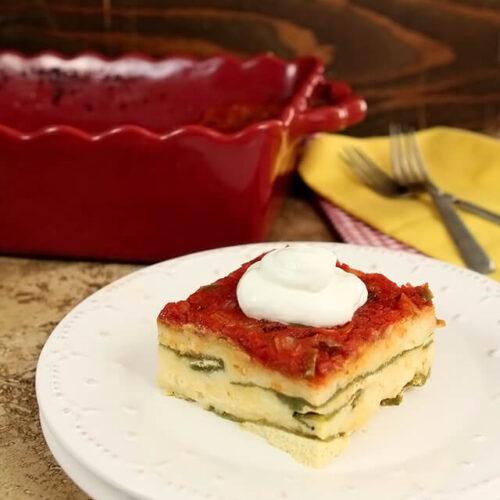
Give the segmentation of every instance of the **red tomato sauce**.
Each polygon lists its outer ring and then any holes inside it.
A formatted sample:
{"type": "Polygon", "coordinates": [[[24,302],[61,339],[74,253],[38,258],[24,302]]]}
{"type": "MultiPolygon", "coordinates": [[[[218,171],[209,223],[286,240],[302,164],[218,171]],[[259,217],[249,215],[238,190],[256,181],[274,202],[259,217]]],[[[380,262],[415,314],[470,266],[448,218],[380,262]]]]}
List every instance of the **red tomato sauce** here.
{"type": "Polygon", "coordinates": [[[347,360],[355,358],[362,348],[380,338],[387,327],[403,318],[412,316],[423,308],[432,307],[432,296],[427,285],[414,287],[408,284],[400,287],[381,274],[368,274],[355,270],[344,264],[336,264],[341,268],[358,276],[365,284],[368,290],[368,301],[356,311],[351,321],[343,325],[330,328],[320,328],[298,325],[291,325],[249,318],[240,309],[236,295],[236,288],[239,280],[248,267],[261,256],[214,283],[200,288],[186,300],[167,304],[160,313],[159,320],[179,327],[189,323],[194,325],[201,335],[212,334],[229,339],[264,366],[294,378],[307,378],[310,382],[319,384],[328,374],[342,369],[347,360]]]}

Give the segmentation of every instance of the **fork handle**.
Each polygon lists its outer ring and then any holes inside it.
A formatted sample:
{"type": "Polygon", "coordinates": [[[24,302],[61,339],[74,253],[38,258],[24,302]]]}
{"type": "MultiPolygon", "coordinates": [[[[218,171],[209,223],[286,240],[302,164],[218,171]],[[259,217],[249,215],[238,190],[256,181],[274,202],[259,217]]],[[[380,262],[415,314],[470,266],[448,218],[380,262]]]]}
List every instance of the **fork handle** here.
{"type": "Polygon", "coordinates": [[[444,223],[455,243],[464,261],[469,268],[480,273],[487,274],[493,271],[495,267],[492,261],[460,218],[454,208],[452,199],[434,185],[428,184],[427,189],[444,223]]]}
{"type": "Polygon", "coordinates": [[[454,203],[462,209],[468,211],[468,212],[488,220],[492,222],[500,225],[500,214],[498,214],[469,201],[459,198],[453,195],[448,194],[454,203]]]}

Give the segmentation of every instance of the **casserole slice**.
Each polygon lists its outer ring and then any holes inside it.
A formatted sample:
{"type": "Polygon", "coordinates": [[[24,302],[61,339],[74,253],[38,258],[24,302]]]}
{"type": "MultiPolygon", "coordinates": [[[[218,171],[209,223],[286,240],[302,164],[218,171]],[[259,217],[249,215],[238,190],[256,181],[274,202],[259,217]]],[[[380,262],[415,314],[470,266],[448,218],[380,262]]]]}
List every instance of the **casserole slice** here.
{"type": "Polygon", "coordinates": [[[368,288],[368,301],[355,312],[351,322],[331,328],[319,328],[253,319],[245,316],[238,305],[236,288],[240,278],[256,258],[225,277],[199,289],[186,300],[165,305],[158,318],[159,344],[159,384],[167,394],[193,401],[223,417],[239,422],[245,428],[262,436],[275,446],[287,452],[300,462],[313,467],[321,467],[344,449],[352,432],[362,426],[382,405],[399,403],[406,387],[423,385],[429,375],[433,357],[433,333],[442,322],[436,319],[429,286],[399,286],[380,274],[366,274],[341,263],[337,266],[358,276],[368,288]]]}

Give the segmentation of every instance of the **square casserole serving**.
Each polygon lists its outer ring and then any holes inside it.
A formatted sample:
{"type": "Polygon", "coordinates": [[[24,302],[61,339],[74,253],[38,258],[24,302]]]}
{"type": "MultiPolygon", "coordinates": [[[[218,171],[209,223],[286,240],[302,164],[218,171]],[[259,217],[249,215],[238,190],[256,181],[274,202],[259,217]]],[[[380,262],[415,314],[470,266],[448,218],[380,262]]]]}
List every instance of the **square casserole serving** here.
{"type": "Polygon", "coordinates": [[[442,322],[436,319],[431,294],[427,286],[398,286],[380,274],[366,274],[341,265],[344,270],[355,273],[367,286],[368,301],[356,311],[351,321],[344,325],[331,328],[317,328],[258,320],[246,317],[239,307],[236,295],[238,281],[251,263],[247,263],[226,277],[199,289],[186,300],[165,305],[158,318],[159,340],[159,384],[167,394],[195,401],[206,409],[239,422],[246,428],[261,435],[274,445],[291,454],[296,460],[314,467],[321,467],[344,449],[352,432],[362,426],[381,405],[398,404],[406,387],[423,385],[429,375],[433,356],[433,333],[442,322]]]}

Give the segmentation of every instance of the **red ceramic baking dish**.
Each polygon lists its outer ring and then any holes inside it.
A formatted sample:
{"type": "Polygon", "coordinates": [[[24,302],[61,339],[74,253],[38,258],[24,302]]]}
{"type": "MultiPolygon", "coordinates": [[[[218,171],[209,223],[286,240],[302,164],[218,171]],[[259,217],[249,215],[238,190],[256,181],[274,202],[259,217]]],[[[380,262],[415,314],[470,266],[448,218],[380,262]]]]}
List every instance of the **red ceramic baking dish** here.
{"type": "Polygon", "coordinates": [[[287,62],[269,54],[241,60],[225,54],[200,61],[183,55],[156,60],[133,54],[110,60],[89,52],[69,59],[53,53],[44,53],[28,58],[13,52],[2,52],[0,60],[0,253],[140,261],[153,261],[201,249],[262,240],[282,200],[302,139],[315,132],[339,130],[364,118],[366,103],[341,82],[325,80],[321,62],[309,56],[287,62]]]}

